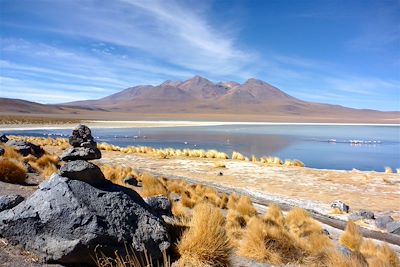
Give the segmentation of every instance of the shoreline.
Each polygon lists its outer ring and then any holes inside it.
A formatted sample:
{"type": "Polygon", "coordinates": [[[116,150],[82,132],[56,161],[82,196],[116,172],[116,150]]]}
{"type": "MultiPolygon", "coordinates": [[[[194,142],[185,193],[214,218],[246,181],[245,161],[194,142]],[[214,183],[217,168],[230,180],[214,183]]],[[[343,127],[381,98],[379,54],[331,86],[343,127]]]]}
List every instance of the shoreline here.
{"type": "MultiPolygon", "coordinates": [[[[400,124],[365,123],[307,123],[301,122],[297,123],[293,122],[247,122],[225,121],[173,121],[159,120],[149,121],[151,120],[143,121],[115,121],[93,120],[82,120],[79,124],[85,124],[92,128],[147,128],[170,127],[183,127],[206,126],[240,125],[259,126],[333,126],[365,126],[388,127],[400,127],[400,124]]],[[[1,131],[26,130],[47,130],[70,129],[79,123],[62,123],[60,124],[6,124],[0,125],[1,131]]]]}

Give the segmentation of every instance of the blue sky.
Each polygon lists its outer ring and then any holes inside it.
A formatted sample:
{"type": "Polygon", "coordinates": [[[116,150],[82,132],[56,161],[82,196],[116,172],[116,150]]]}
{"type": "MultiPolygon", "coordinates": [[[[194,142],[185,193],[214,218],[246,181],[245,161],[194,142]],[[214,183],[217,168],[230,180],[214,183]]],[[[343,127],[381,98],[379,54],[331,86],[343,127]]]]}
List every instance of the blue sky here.
{"type": "Polygon", "coordinates": [[[291,95],[308,101],[332,103],[353,107],[386,110],[400,110],[400,1],[345,1],[266,0],[230,1],[224,0],[206,1],[190,0],[186,1],[118,0],[110,1],[74,0],[0,0],[0,97],[20,98],[43,103],[57,103],[77,100],[99,98],[132,86],[142,84],[158,84],[165,80],[184,80],[198,74],[214,81],[232,81],[242,82],[251,77],[259,78],[278,87],[291,95]]]}

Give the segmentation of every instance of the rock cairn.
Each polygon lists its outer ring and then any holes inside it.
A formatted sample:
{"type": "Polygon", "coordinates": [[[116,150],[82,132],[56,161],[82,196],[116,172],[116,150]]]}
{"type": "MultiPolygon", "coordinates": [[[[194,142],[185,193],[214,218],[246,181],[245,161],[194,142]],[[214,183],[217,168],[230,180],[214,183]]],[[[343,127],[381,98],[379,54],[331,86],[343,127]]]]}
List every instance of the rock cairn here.
{"type": "Polygon", "coordinates": [[[88,126],[82,125],[78,125],[73,131],[71,136],[69,138],[69,142],[72,147],[66,151],[61,157],[61,160],[65,161],[84,160],[92,160],[101,158],[101,152],[97,147],[97,143],[95,142],[90,130],[88,126]]]}
{"type": "MultiPolygon", "coordinates": [[[[115,257],[116,252],[124,259],[128,250],[133,250],[136,254],[146,251],[155,259],[162,256],[162,252],[170,247],[170,239],[167,226],[161,217],[161,212],[156,212],[135,191],[116,185],[105,179],[99,167],[87,160],[100,158],[101,154],[94,141],[89,128],[80,124],[73,132],[69,140],[73,147],[64,153],[62,159],[67,162],[60,169],[59,174],[54,174],[47,180],[39,185],[39,189],[25,200],[18,204],[20,199],[14,200],[9,197],[0,201],[4,206],[0,212],[0,237],[5,238],[13,244],[18,244],[44,258],[45,261],[82,266],[90,266],[95,265],[93,258],[97,256],[115,257]]],[[[152,200],[153,205],[164,211],[166,204],[160,200],[152,200]]]]}
{"type": "Polygon", "coordinates": [[[64,152],[60,159],[66,162],[60,169],[59,175],[75,180],[80,180],[88,183],[94,186],[100,186],[108,183],[107,182],[103,174],[98,166],[88,161],[88,160],[101,159],[101,152],[97,147],[97,143],[95,142],[90,129],[84,125],[78,125],[72,132],[72,134],[69,138],[69,142],[72,147],[64,152]]]}

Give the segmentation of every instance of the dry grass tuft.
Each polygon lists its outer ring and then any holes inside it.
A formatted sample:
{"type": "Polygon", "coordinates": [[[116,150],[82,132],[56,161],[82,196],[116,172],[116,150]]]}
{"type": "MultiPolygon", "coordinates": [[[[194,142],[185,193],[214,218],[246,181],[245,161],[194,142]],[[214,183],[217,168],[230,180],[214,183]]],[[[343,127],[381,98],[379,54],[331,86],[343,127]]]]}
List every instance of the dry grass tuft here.
{"type": "Polygon", "coordinates": [[[354,222],[350,220],[347,224],[345,230],[340,237],[339,241],[341,245],[342,245],[348,248],[353,251],[358,251],[360,248],[363,239],[359,231],[358,227],[354,222]]]}
{"type": "Polygon", "coordinates": [[[178,244],[178,250],[181,256],[178,262],[179,266],[221,266],[219,267],[230,266],[229,258],[231,251],[226,233],[224,227],[225,220],[220,210],[208,204],[203,204],[203,203],[196,206],[193,211],[193,216],[191,222],[191,227],[184,233],[182,238],[178,244]]]}
{"type": "Polygon", "coordinates": [[[251,217],[256,215],[257,213],[257,211],[253,205],[250,198],[247,196],[241,196],[238,201],[236,206],[235,209],[237,211],[242,215],[251,217]]]}
{"type": "Polygon", "coordinates": [[[385,169],[385,173],[392,174],[393,172],[391,167],[386,166],[385,169]]]}
{"type": "Polygon", "coordinates": [[[285,219],[281,210],[279,206],[275,204],[271,204],[268,209],[267,213],[264,215],[263,220],[266,224],[270,225],[281,226],[283,227],[285,224],[285,219]]]}
{"type": "Polygon", "coordinates": [[[218,162],[214,162],[214,167],[219,168],[226,168],[226,166],[224,162],[216,161],[218,162]]]}
{"type": "Polygon", "coordinates": [[[6,145],[3,146],[3,147],[5,151],[3,157],[10,159],[14,159],[20,161],[24,160],[23,159],[23,156],[17,151],[11,147],[6,145]]]}
{"type": "Polygon", "coordinates": [[[140,193],[142,197],[146,197],[159,195],[168,196],[168,191],[166,187],[155,177],[154,177],[148,173],[145,173],[141,175],[142,184],[143,188],[142,192],[140,193]]]}
{"type": "Polygon", "coordinates": [[[124,179],[130,176],[134,177],[137,181],[139,176],[139,175],[136,170],[135,170],[130,167],[126,167],[119,165],[113,165],[105,164],[100,166],[100,168],[104,175],[106,179],[107,179],[114,183],[119,185],[126,186],[124,179]]]}
{"type": "Polygon", "coordinates": [[[257,217],[252,217],[249,222],[244,234],[244,236],[239,248],[239,255],[246,256],[261,262],[265,262],[277,265],[292,263],[296,264],[301,262],[308,255],[301,243],[294,237],[286,231],[284,227],[268,225],[264,223],[262,219],[257,217]]]}
{"type": "Polygon", "coordinates": [[[20,184],[25,182],[27,177],[27,171],[25,167],[19,162],[14,159],[3,158],[1,159],[0,160],[0,180],[4,182],[11,183],[16,183],[20,184]]]}
{"type": "Polygon", "coordinates": [[[292,233],[299,237],[307,237],[312,234],[322,234],[323,232],[322,228],[318,222],[311,218],[305,210],[300,208],[293,208],[287,215],[286,220],[286,224],[292,233]]]}

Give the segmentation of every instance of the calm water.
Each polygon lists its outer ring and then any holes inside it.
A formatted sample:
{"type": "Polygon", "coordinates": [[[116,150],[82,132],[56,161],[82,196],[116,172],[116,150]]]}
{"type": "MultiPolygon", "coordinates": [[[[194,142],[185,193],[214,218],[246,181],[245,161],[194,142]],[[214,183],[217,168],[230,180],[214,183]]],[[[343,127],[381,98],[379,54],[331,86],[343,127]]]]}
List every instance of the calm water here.
{"type": "MultiPolygon", "coordinates": [[[[229,153],[233,151],[238,151],[249,157],[253,154],[259,157],[267,155],[277,156],[283,159],[301,159],[308,167],[328,169],[343,169],[350,170],[354,168],[362,170],[373,170],[382,171],[386,165],[395,168],[400,168],[400,126],[330,126],[300,125],[271,125],[265,126],[243,125],[233,125],[229,126],[218,126],[184,127],[153,128],[107,129],[92,129],[93,135],[101,142],[111,143],[119,146],[142,145],[160,148],[172,147],[181,149],[185,148],[196,149],[215,149],[229,153]]],[[[25,130],[23,131],[11,131],[7,134],[39,136],[48,135],[56,137],[62,135],[68,135],[72,130],[25,130]]]]}

